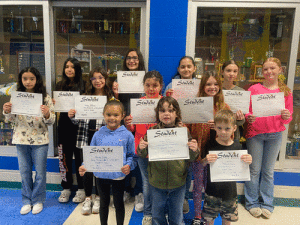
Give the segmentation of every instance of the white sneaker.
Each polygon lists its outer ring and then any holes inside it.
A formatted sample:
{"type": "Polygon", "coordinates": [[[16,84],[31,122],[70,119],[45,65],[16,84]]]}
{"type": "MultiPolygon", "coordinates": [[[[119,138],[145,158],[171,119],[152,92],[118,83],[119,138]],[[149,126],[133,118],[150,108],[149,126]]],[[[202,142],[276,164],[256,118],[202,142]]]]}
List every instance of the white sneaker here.
{"type": "Polygon", "coordinates": [[[129,192],[124,191],[124,198],[123,196],[124,203],[128,202],[131,197],[129,192]]]}
{"type": "Polygon", "coordinates": [[[86,198],[84,202],[83,203],[81,211],[82,215],[90,215],[92,210],[92,199],[90,198],[86,198]]]}
{"type": "Polygon", "coordinates": [[[32,210],[32,214],[36,214],[40,213],[43,209],[43,203],[38,203],[34,205],[32,210]]]}
{"type": "Polygon", "coordinates": [[[144,216],[143,220],[142,221],[142,225],[152,225],[152,217],[150,216],[144,216]]]}
{"type": "Polygon", "coordinates": [[[64,189],[61,193],[60,197],[58,199],[59,202],[64,203],[69,201],[69,196],[70,198],[71,193],[70,189],[64,189]]]}
{"type": "Polygon", "coordinates": [[[76,193],[76,194],[73,199],[72,201],[75,203],[80,203],[84,201],[85,201],[86,195],[85,196],[85,191],[83,189],[79,189],[76,193]]]}
{"type": "Polygon", "coordinates": [[[140,193],[136,196],[135,197],[135,211],[140,212],[142,212],[144,209],[144,198],[142,193],[140,193]]]}
{"type": "Polygon", "coordinates": [[[94,214],[98,214],[99,213],[100,203],[100,197],[98,196],[94,199],[93,203],[92,212],[94,214]]]}
{"type": "Polygon", "coordinates": [[[31,210],[32,208],[32,206],[28,204],[29,205],[25,205],[21,208],[20,213],[22,215],[28,214],[31,210]]]}

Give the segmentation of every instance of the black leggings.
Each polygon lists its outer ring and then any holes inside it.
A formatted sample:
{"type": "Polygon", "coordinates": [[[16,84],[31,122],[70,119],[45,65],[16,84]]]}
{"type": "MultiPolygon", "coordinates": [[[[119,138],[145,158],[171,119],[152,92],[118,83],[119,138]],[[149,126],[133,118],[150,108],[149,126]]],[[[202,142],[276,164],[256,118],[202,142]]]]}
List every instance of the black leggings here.
{"type": "Polygon", "coordinates": [[[112,185],[113,200],[115,208],[117,225],[123,225],[124,223],[125,211],[123,199],[125,184],[125,180],[114,180],[108,179],[96,178],[96,183],[100,197],[100,213],[99,211],[101,225],[107,225],[108,215],[109,211],[110,195],[110,188],[112,185]]]}
{"type": "MultiPolygon", "coordinates": [[[[84,176],[83,177],[83,184],[86,196],[91,196],[92,194],[93,186],[94,176],[93,172],[86,172],[84,176]]],[[[98,191],[96,187],[96,193],[94,194],[98,195],[98,191]]]]}

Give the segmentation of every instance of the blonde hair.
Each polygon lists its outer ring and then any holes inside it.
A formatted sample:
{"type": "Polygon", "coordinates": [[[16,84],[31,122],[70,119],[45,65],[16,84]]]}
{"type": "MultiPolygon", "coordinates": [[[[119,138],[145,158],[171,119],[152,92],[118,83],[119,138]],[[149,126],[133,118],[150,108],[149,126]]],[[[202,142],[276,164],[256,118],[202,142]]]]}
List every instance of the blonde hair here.
{"type": "Polygon", "coordinates": [[[231,110],[227,110],[228,109],[224,110],[221,110],[217,112],[214,118],[215,125],[217,123],[222,123],[222,122],[227,124],[229,123],[233,126],[237,125],[236,124],[236,119],[234,114],[231,110]]]}

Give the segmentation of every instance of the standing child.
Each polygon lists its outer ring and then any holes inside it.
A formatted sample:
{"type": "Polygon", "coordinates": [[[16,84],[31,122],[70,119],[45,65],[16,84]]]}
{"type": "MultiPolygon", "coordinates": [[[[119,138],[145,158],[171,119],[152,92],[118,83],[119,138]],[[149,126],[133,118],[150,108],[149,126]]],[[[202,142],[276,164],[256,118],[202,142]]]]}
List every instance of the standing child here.
{"type": "MultiPolygon", "coordinates": [[[[203,216],[204,220],[208,222],[209,225],[213,225],[215,220],[218,216],[220,214],[222,218],[222,225],[230,225],[232,220],[232,222],[238,221],[237,199],[237,195],[236,182],[211,182],[210,171],[210,167],[208,167],[208,173],[207,186],[205,191],[205,195],[203,211],[203,216]]],[[[242,148],[241,144],[236,140],[233,139],[234,132],[237,128],[235,119],[235,115],[229,110],[222,110],[217,112],[214,118],[215,128],[216,134],[216,138],[207,143],[202,154],[202,158],[201,163],[205,166],[208,164],[214,163],[218,158],[217,154],[209,153],[211,151],[220,151],[241,150],[242,148]]],[[[252,158],[250,154],[245,154],[240,157],[246,163],[251,164],[252,158]]]]}
{"type": "Polygon", "coordinates": [[[273,202],[274,180],[273,176],[275,163],[281,146],[282,136],[282,132],[286,129],[284,124],[288,124],[292,119],[293,107],[293,98],[291,90],[281,81],[277,78],[282,71],[280,59],[274,58],[269,58],[264,62],[262,71],[265,79],[264,79],[263,84],[256,84],[250,87],[251,95],[256,95],[273,93],[284,92],[285,104],[285,109],[281,110],[281,115],[256,118],[252,111],[252,105],[250,105],[249,114],[246,114],[247,127],[246,132],[247,145],[249,152],[253,158],[253,162],[250,168],[250,175],[251,181],[245,182],[245,188],[246,208],[252,216],[257,217],[262,215],[266,218],[270,218],[274,209],[273,202]],[[262,198],[262,202],[258,200],[260,194],[262,198]]]}
{"type": "Polygon", "coordinates": [[[20,72],[18,77],[17,90],[23,92],[41,93],[43,96],[43,104],[41,107],[42,117],[27,116],[11,114],[12,103],[8,102],[3,105],[3,113],[8,121],[13,122],[14,124],[13,138],[12,143],[16,144],[18,157],[19,168],[22,181],[22,200],[23,206],[20,211],[21,215],[29,213],[32,209],[32,214],[37,214],[42,211],[44,202],[46,197],[46,170],[48,146],[49,141],[48,132],[48,126],[53,124],[55,120],[55,115],[51,97],[46,93],[46,89],[43,84],[42,76],[36,68],[32,67],[27,67],[20,72]],[[34,165],[36,171],[35,182],[32,178],[32,166],[34,165]]]}
{"type": "MultiPolygon", "coordinates": [[[[155,225],[166,225],[167,223],[165,215],[166,206],[168,213],[168,221],[170,225],[178,225],[182,224],[183,216],[183,206],[185,191],[186,178],[188,171],[188,162],[194,160],[199,156],[199,152],[196,140],[193,140],[189,134],[189,140],[188,144],[190,152],[190,160],[180,160],[160,161],[148,162],[148,174],[152,197],[152,223],[155,225]]],[[[158,124],[149,129],[159,129],[180,127],[181,121],[181,113],[178,102],[173,97],[162,97],[159,101],[155,111],[158,124]]],[[[140,141],[137,151],[140,156],[144,158],[148,157],[148,149],[147,134],[140,141]]]]}
{"type": "MultiPolygon", "coordinates": [[[[134,153],[134,136],[122,125],[121,127],[121,121],[125,115],[124,108],[121,102],[115,100],[108,101],[104,108],[104,119],[107,125],[102,127],[94,134],[90,146],[123,146],[123,166],[121,169],[122,172],[97,172],[93,174],[96,178],[96,183],[100,197],[100,221],[102,225],[107,225],[108,216],[110,199],[110,187],[112,186],[113,199],[115,208],[117,225],[123,225],[124,222],[125,212],[123,197],[125,185],[125,175],[128,175],[134,167],[133,157],[134,153]]],[[[80,174],[83,176],[86,171],[83,165],[79,169],[80,174]]]]}

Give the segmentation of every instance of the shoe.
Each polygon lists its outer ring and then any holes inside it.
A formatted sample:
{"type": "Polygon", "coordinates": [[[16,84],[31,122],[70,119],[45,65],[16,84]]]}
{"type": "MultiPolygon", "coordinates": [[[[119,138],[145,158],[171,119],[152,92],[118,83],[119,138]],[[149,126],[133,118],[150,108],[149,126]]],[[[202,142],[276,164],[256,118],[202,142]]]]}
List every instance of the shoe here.
{"type": "Polygon", "coordinates": [[[94,214],[98,214],[99,213],[100,203],[100,197],[98,196],[94,199],[93,203],[92,212],[94,214]]]}
{"type": "Polygon", "coordinates": [[[143,220],[142,221],[142,225],[152,225],[152,217],[150,216],[144,216],[143,220]]]}
{"type": "Polygon", "coordinates": [[[76,194],[73,199],[72,201],[75,203],[80,203],[84,201],[85,201],[86,195],[85,196],[85,191],[83,189],[79,189],[76,193],[76,194]]]}
{"type": "Polygon", "coordinates": [[[272,211],[271,213],[268,209],[262,208],[261,209],[262,213],[261,213],[265,218],[270,219],[271,215],[272,215],[272,211]]]}
{"type": "Polygon", "coordinates": [[[92,199],[90,198],[86,198],[84,202],[83,203],[81,211],[82,215],[90,215],[92,212],[92,199]]]}
{"type": "Polygon", "coordinates": [[[206,225],[206,222],[202,221],[200,221],[202,220],[198,218],[194,218],[191,224],[192,225],[206,225]]]}
{"type": "Polygon", "coordinates": [[[64,189],[61,193],[60,197],[58,199],[59,202],[64,203],[69,201],[69,198],[71,194],[71,191],[68,189],[64,189]]]}
{"type": "Polygon", "coordinates": [[[249,211],[250,213],[253,217],[257,217],[261,216],[262,212],[261,208],[257,207],[253,208],[252,207],[249,211]]]}
{"type": "Polygon", "coordinates": [[[131,197],[129,192],[124,191],[124,198],[123,196],[124,203],[128,202],[131,197]]]}
{"type": "Polygon", "coordinates": [[[144,198],[142,193],[140,193],[136,196],[135,197],[135,211],[138,212],[142,212],[144,209],[144,198]]]}
{"type": "Polygon", "coordinates": [[[29,203],[28,205],[25,205],[21,208],[20,213],[22,215],[23,215],[27,214],[31,211],[32,207],[29,203]]]}
{"type": "Polygon", "coordinates": [[[186,214],[189,212],[189,203],[187,199],[184,199],[183,208],[183,213],[186,214]]]}
{"type": "Polygon", "coordinates": [[[32,210],[32,214],[36,214],[40,213],[43,209],[43,203],[38,203],[34,205],[32,210]]]}

